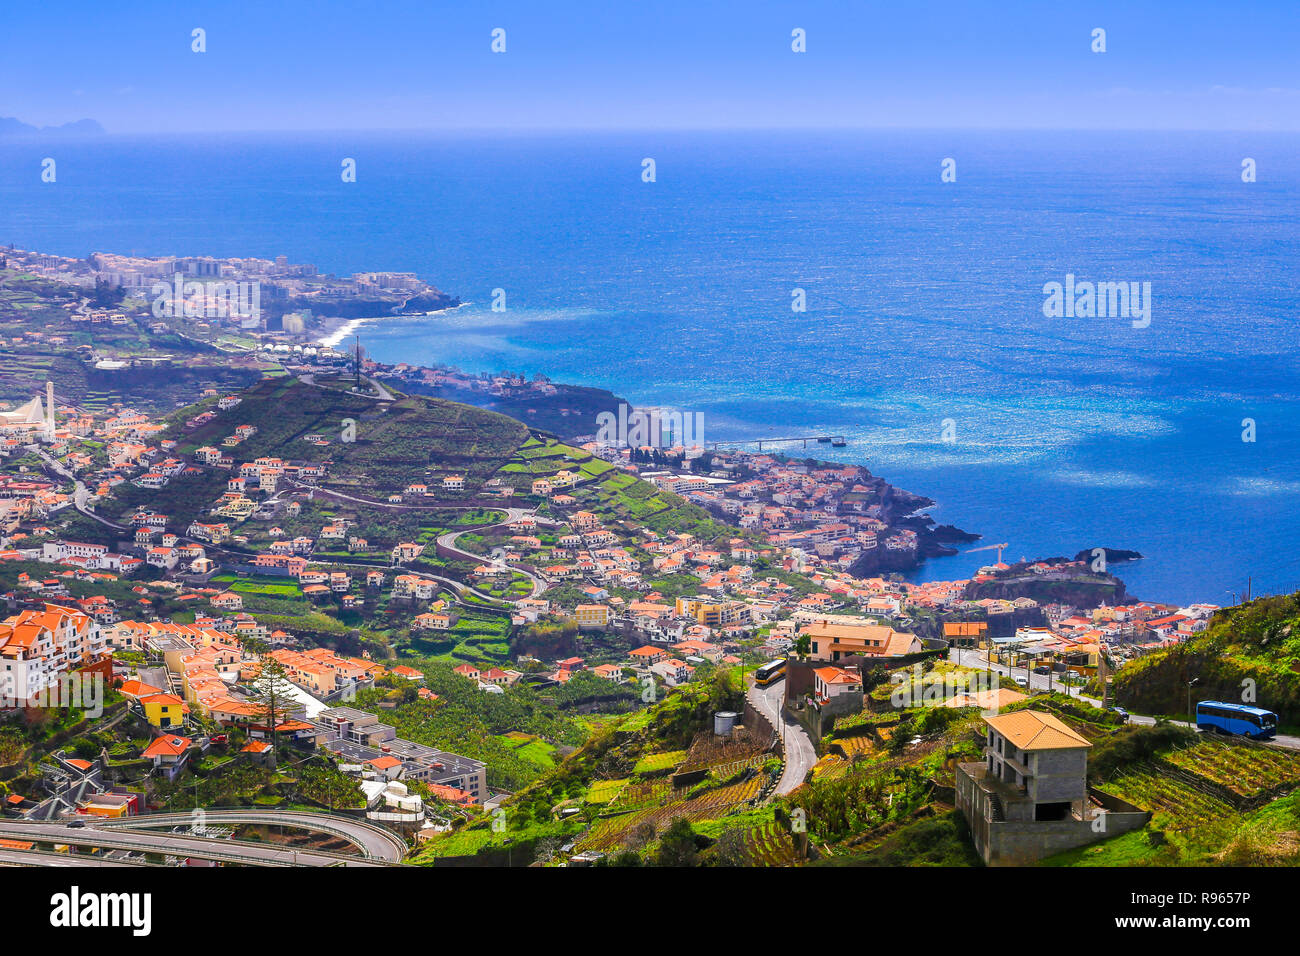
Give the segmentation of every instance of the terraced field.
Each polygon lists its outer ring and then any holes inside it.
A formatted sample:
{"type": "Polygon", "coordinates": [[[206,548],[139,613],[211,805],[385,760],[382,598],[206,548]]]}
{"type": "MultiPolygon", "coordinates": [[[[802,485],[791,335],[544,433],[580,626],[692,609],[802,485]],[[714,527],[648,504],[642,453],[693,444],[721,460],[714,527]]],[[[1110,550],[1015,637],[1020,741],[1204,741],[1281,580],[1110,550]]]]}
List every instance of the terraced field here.
{"type": "Polygon", "coordinates": [[[876,753],[878,749],[870,737],[863,735],[858,735],[836,739],[835,743],[842,748],[846,757],[851,758],[856,755],[865,755],[876,753]]]}
{"type": "Polygon", "coordinates": [[[748,770],[759,771],[772,756],[765,753],[760,753],[732,760],[726,760],[710,765],[708,769],[713,778],[720,781],[728,781],[748,770]]]}
{"type": "Polygon", "coordinates": [[[596,806],[609,804],[618,798],[629,782],[628,778],[623,779],[599,781],[593,784],[589,789],[585,800],[587,804],[596,806]]]}
{"type": "MultiPolygon", "coordinates": [[[[742,782],[711,790],[694,799],[686,800],[679,799],[637,811],[599,819],[578,843],[579,850],[607,851],[619,845],[625,836],[644,824],[650,824],[657,832],[662,831],[674,818],[683,817],[693,822],[715,819],[759,795],[763,779],[761,775],[755,775],[742,782]]],[[[684,789],[675,792],[684,795],[684,789]]]]}
{"type": "Polygon", "coordinates": [[[726,738],[720,738],[709,732],[700,733],[693,740],[686,757],[678,769],[684,771],[714,767],[722,763],[766,755],[771,743],[770,739],[753,734],[746,728],[742,727],[726,738]]]}
{"type": "Polygon", "coordinates": [[[647,754],[641,757],[634,767],[633,773],[640,775],[663,773],[676,767],[684,761],[687,755],[686,751],[681,750],[647,754]]]}
{"type": "Polygon", "coordinates": [[[1100,788],[1152,813],[1169,815],[1181,830],[1220,820],[1234,813],[1234,808],[1228,803],[1170,776],[1147,764],[1108,782],[1100,788]]]}
{"type": "Polygon", "coordinates": [[[756,753],[733,759],[724,759],[706,767],[713,780],[675,788],[667,771],[677,768],[688,758],[685,750],[644,755],[634,771],[639,774],[654,773],[659,775],[649,778],[602,782],[589,790],[588,803],[599,802],[591,796],[602,797],[617,784],[618,791],[578,845],[583,850],[607,851],[623,844],[628,836],[647,823],[658,833],[675,818],[682,817],[694,822],[717,819],[756,800],[769,776],[761,769],[771,755],[756,753]],[[709,787],[693,797],[688,795],[702,786],[709,787]]]}
{"type": "Polygon", "coordinates": [[[674,799],[674,789],[669,778],[665,776],[656,779],[631,782],[625,786],[608,807],[611,812],[627,812],[657,805],[674,799]]]}
{"type": "Polygon", "coordinates": [[[1248,799],[1274,789],[1300,785],[1300,754],[1252,744],[1205,739],[1186,749],[1175,751],[1162,757],[1167,762],[1202,777],[1248,799]]]}
{"type": "Polygon", "coordinates": [[[828,754],[816,762],[811,770],[815,779],[820,780],[836,779],[843,776],[851,766],[851,761],[835,754],[828,754]]]}
{"type": "Polygon", "coordinates": [[[502,735],[498,738],[512,748],[518,757],[545,769],[552,769],[555,765],[555,747],[536,735],[513,731],[502,735]]]}
{"type": "Polygon", "coordinates": [[[793,837],[784,826],[774,822],[751,828],[745,832],[744,839],[745,850],[749,858],[750,865],[765,867],[779,867],[796,865],[797,859],[793,837]]]}

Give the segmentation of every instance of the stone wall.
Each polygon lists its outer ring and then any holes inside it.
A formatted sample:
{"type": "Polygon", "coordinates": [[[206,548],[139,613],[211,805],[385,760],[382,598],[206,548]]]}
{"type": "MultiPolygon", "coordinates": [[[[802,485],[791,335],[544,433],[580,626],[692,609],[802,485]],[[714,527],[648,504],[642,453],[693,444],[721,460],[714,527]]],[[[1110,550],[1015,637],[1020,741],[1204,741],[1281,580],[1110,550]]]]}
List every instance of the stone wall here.
{"type": "MultiPolygon", "coordinates": [[[[1025,821],[998,820],[989,795],[977,786],[966,764],[959,764],[956,770],[956,806],[966,817],[977,852],[989,866],[1029,865],[1054,854],[1086,845],[1141,828],[1149,822],[1150,814],[1119,802],[1093,820],[1025,821]]],[[[970,764],[976,773],[982,764],[970,764]]]]}
{"type": "Polygon", "coordinates": [[[1043,822],[993,822],[988,825],[988,845],[980,849],[987,865],[1027,865],[1057,853],[1083,846],[1144,827],[1151,815],[1143,812],[1131,813],[1107,811],[1099,821],[1071,820],[1043,822]]]}

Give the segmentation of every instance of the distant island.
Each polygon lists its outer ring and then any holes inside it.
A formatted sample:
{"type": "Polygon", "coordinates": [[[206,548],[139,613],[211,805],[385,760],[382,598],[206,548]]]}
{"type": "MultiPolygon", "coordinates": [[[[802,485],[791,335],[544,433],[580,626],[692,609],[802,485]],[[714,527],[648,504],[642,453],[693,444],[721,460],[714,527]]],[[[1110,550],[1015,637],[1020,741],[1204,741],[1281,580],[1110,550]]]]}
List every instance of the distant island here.
{"type": "Polygon", "coordinates": [[[12,117],[0,117],[0,138],[15,138],[35,136],[58,135],[93,136],[105,135],[106,131],[96,120],[83,119],[56,126],[37,127],[12,117]]]}

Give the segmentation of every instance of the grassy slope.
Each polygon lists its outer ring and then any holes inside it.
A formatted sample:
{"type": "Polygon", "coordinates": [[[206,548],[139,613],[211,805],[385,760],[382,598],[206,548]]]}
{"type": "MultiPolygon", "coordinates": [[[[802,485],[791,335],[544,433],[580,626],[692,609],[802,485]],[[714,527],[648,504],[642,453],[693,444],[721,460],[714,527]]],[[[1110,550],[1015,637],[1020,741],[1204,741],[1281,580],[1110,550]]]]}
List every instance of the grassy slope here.
{"type": "MultiPolygon", "coordinates": [[[[289,377],[264,380],[241,393],[242,403],[194,431],[184,431],[183,422],[214,404],[211,400],[180,410],[172,418],[168,436],[178,440],[182,454],[204,445],[217,446],[241,424],[255,425],[259,432],[230,451],[238,464],[268,455],[296,461],[330,462],[326,487],[377,499],[402,490],[411,482],[430,483],[430,475],[448,473],[464,474],[471,492],[502,465],[527,437],[526,427],[506,417],[464,405],[416,396],[405,396],[392,403],[382,403],[341,390],[308,385],[289,377]],[[356,442],[346,443],[339,440],[345,418],[356,421],[356,442]],[[325,447],[302,440],[304,435],[318,433],[331,440],[325,447]]],[[[171,514],[180,524],[195,516],[224,490],[225,472],[206,471],[203,477],[174,481],[159,491],[121,489],[105,512],[128,513],[139,505],[171,514]]]]}
{"type": "Polygon", "coordinates": [[[266,363],[254,355],[234,356],[176,334],[153,334],[147,330],[148,318],[119,326],[73,322],[67,305],[80,301],[79,290],[7,269],[0,269],[0,352],[0,403],[24,402],[43,391],[45,381],[54,380],[61,401],[73,401],[83,408],[101,412],[113,401],[124,401],[148,409],[171,409],[177,401],[189,400],[205,385],[234,390],[256,381],[266,363]],[[87,360],[91,352],[98,356],[128,360],[147,357],[168,359],[168,364],[144,370],[100,371],[87,360]]]}
{"type": "Polygon", "coordinates": [[[1242,701],[1243,681],[1253,680],[1259,705],[1278,712],[1281,725],[1295,727],[1300,721],[1300,603],[1300,594],[1264,598],[1217,613],[1206,633],[1186,643],[1156,652],[1126,665],[1116,674],[1113,685],[1120,705],[1155,714],[1183,714],[1187,707],[1187,679],[1199,678],[1193,700],[1242,701]]]}

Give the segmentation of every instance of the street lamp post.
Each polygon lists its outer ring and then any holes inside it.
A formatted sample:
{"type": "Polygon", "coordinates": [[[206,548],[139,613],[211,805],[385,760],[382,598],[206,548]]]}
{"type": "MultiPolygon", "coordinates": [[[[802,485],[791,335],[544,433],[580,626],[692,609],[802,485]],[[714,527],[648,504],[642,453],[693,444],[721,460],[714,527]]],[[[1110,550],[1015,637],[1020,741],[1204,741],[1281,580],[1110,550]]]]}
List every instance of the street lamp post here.
{"type": "Polygon", "coordinates": [[[1186,682],[1188,690],[1187,693],[1187,706],[1188,722],[1190,726],[1194,724],[1192,713],[1191,694],[1193,685],[1199,682],[1199,678],[1194,678],[1186,682]]]}

